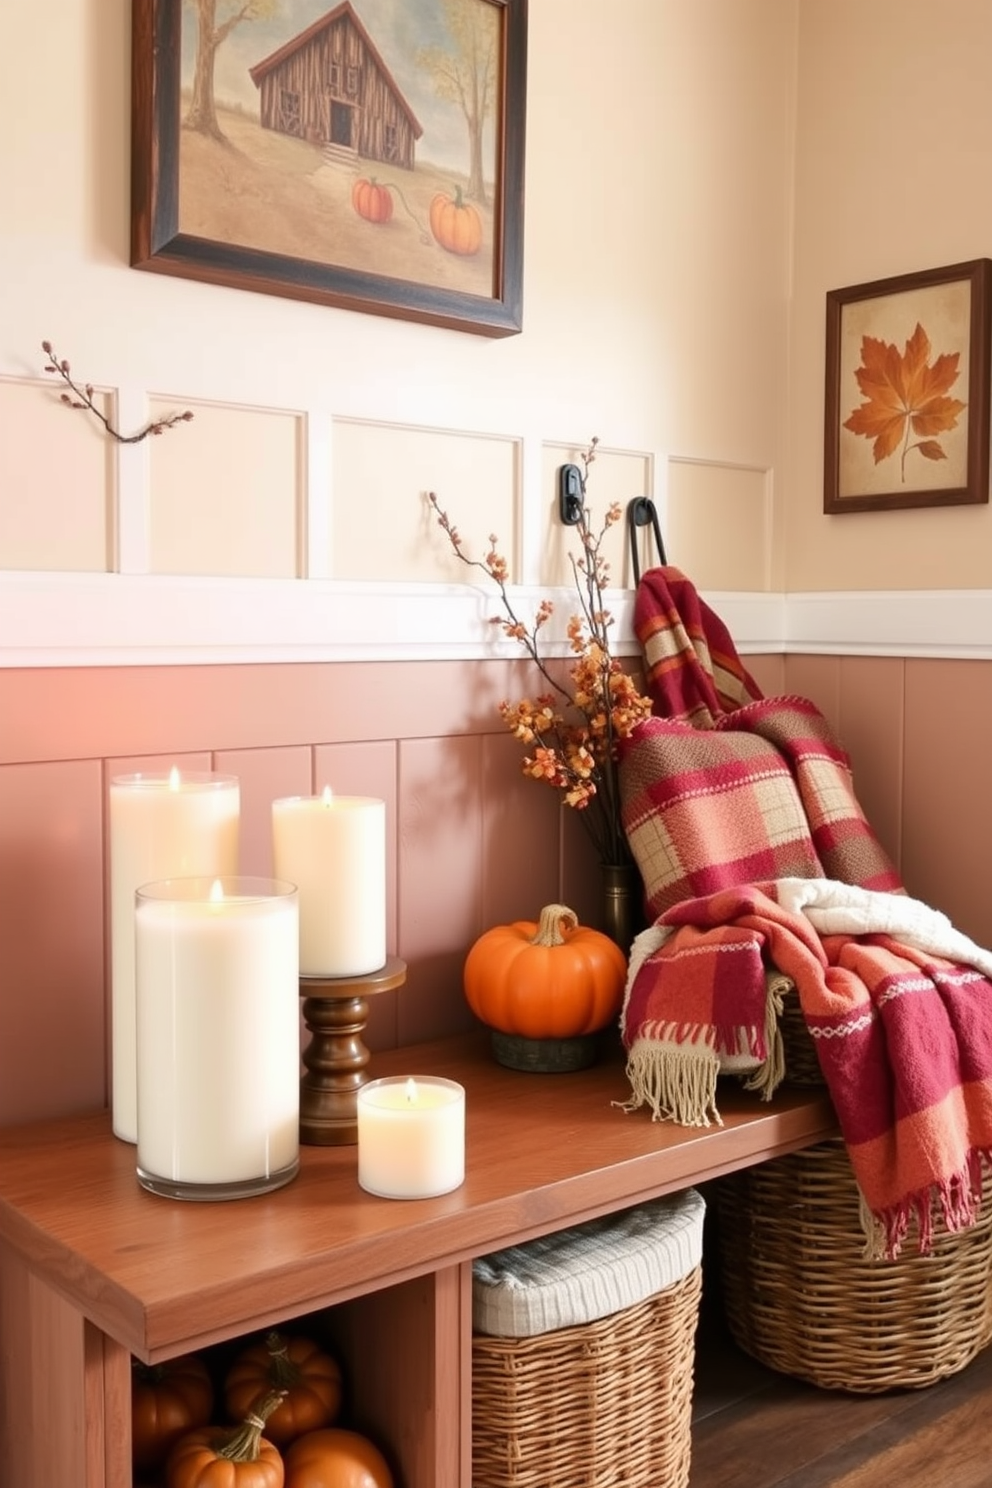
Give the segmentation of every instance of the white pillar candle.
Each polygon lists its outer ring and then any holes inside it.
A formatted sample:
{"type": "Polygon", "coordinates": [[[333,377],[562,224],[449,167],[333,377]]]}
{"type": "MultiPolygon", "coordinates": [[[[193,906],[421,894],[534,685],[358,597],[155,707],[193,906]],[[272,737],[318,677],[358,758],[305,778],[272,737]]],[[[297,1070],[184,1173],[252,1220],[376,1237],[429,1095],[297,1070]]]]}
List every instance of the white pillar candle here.
{"type": "Polygon", "coordinates": [[[363,975],[379,969],[386,963],[386,856],[385,801],[365,796],[335,796],[327,788],[321,796],[283,798],[272,802],[274,870],[276,876],[298,885],[300,898],[300,969],[303,976],[343,977],[363,975]]]}
{"type": "Polygon", "coordinates": [[[121,1140],[136,1141],[134,929],[134,894],[139,885],[169,878],[201,875],[213,877],[238,873],[240,793],[237,777],[211,773],[181,773],[175,768],[167,774],[134,774],[112,778],[109,792],[110,860],[112,1095],[113,1130],[121,1140]]]}
{"type": "Polygon", "coordinates": [[[399,1199],[425,1198],[446,1193],[460,1186],[464,1179],[465,1149],[465,1090],[459,1083],[432,1075],[376,1079],[360,1087],[357,1094],[358,1182],[363,1189],[378,1196],[399,1199]]]}
{"type": "Polygon", "coordinates": [[[173,1197],[220,1199],[266,1191],[290,1180],[297,1172],[299,1151],[299,1037],[298,900],[295,886],[263,878],[179,879],[145,886],[137,891],[135,917],[136,958],[137,1174],[144,1187],[173,1197]]]}

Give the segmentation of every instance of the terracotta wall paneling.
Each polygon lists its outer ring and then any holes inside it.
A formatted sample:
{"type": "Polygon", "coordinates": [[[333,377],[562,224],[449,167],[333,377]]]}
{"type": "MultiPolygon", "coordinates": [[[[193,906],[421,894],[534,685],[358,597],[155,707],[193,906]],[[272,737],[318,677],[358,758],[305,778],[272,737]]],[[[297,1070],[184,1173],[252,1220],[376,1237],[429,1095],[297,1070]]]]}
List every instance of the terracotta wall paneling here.
{"type": "Polygon", "coordinates": [[[984,945],[992,944],[992,894],[989,887],[988,845],[992,837],[992,785],[988,768],[989,740],[992,735],[992,664],[917,658],[906,661],[905,783],[903,801],[903,871],[909,892],[949,914],[957,927],[984,945]]]}
{"type": "Polygon", "coordinates": [[[107,1007],[104,991],[103,781],[100,761],[73,761],[0,766],[0,1124],[100,1107],[107,1099],[106,1070],[107,1007]]]}
{"type": "Polygon", "coordinates": [[[476,737],[402,740],[399,750],[399,825],[398,950],[409,966],[408,982],[398,1002],[400,1045],[472,1027],[476,1023],[462,996],[461,972],[467,948],[479,932],[482,921],[482,744],[476,737]]]}
{"type": "MultiPolygon", "coordinates": [[[[462,994],[463,959],[477,935],[493,924],[535,915],[545,901],[567,902],[585,923],[597,923],[602,901],[598,865],[577,813],[562,807],[558,794],[521,774],[522,749],[497,718],[498,700],[534,691],[532,669],[527,662],[503,661],[73,669],[0,672],[0,1117],[21,1120],[103,1104],[107,1092],[109,978],[106,970],[107,782],[115,774],[179,766],[237,774],[242,783],[242,869],[265,874],[271,866],[271,801],[279,795],[309,793],[326,781],[338,790],[381,796],[388,802],[388,947],[409,963],[407,986],[371,1004],[368,1044],[374,1050],[456,1031],[473,1023],[462,994]]],[[[766,696],[795,691],[817,702],[852,755],[859,799],[887,848],[898,856],[910,892],[945,911],[958,927],[987,944],[992,936],[985,867],[992,820],[986,741],[992,732],[992,663],[831,655],[745,658],[766,696]]]]}
{"type": "Polygon", "coordinates": [[[591,840],[578,813],[570,808],[563,808],[560,814],[558,838],[561,864],[562,901],[576,913],[581,923],[596,928],[602,928],[603,880],[599,860],[591,840]]]}
{"type": "Polygon", "coordinates": [[[213,768],[222,773],[234,775],[239,779],[241,809],[239,847],[240,871],[245,874],[267,877],[273,874],[272,820],[272,801],[282,796],[307,795],[311,793],[312,753],[309,745],[301,744],[272,749],[220,750],[213,757],[213,768]]]}
{"type": "Polygon", "coordinates": [[[767,656],[756,656],[746,655],[741,658],[743,663],[762,692],[767,697],[781,695],[786,691],[785,672],[785,657],[781,655],[767,656]]]}
{"type": "Polygon", "coordinates": [[[835,734],[840,735],[840,657],[827,655],[787,655],[785,659],[784,690],[786,694],[806,697],[813,701],[824,715],[835,734]]]}
{"type": "Polygon", "coordinates": [[[536,919],[543,904],[557,902],[561,891],[557,823],[562,808],[558,791],[525,776],[521,766],[527,750],[506,731],[482,739],[482,888],[481,915],[477,934],[495,925],[522,919],[536,919]]]}
{"type": "Polygon", "coordinates": [[[851,758],[855,793],[880,842],[901,871],[904,788],[903,774],[906,720],[904,691],[905,661],[896,657],[841,657],[839,664],[840,701],[839,714],[841,739],[851,758]]]}
{"type": "Polygon", "coordinates": [[[0,763],[70,758],[151,755],[275,747],[317,742],[344,742],[493,732],[499,700],[535,691],[533,669],[523,660],[422,662],[318,663],[0,669],[0,763]]]}

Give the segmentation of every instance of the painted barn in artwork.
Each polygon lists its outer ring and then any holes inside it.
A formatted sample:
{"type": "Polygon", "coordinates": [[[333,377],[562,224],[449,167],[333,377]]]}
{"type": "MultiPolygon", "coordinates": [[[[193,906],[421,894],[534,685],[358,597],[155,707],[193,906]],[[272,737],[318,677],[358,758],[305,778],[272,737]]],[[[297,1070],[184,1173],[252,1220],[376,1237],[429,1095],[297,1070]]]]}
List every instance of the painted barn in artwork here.
{"type": "Polygon", "coordinates": [[[260,125],[349,154],[413,170],[416,140],[422,135],[422,128],[349,0],[345,0],[249,70],[260,95],[260,125]]]}

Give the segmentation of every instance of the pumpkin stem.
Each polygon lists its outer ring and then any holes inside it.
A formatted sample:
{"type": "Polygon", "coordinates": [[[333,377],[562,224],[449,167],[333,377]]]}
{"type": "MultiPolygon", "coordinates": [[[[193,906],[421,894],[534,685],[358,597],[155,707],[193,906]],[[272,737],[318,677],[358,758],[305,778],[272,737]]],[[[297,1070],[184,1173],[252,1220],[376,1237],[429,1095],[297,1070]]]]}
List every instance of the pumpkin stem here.
{"type": "Polygon", "coordinates": [[[260,1455],[260,1442],[266,1421],[285,1397],[286,1390],[272,1390],[259,1400],[223,1444],[213,1447],[216,1456],[234,1462],[256,1462],[260,1455]]]}
{"type": "Polygon", "coordinates": [[[566,943],[566,936],[562,934],[562,926],[573,931],[578,925],[578,917],[568,906],[553,904],[541,908],[537,932],[528,943],[537,946],[559,946],[566,943]]]}
{"type": "Polygon", "coordinates": [[[276,1331],[271,1331],[266,1338],[266,1345],[270,1359],[268,1370],[268,1378],[273,1388],[277,1389],[282,1388],[287,1390],[299,1384],[301,1380],[301,1373],[299,1367],[289,1356],[288,1350],[289,1346],[288,1341],[276,1331]]]}

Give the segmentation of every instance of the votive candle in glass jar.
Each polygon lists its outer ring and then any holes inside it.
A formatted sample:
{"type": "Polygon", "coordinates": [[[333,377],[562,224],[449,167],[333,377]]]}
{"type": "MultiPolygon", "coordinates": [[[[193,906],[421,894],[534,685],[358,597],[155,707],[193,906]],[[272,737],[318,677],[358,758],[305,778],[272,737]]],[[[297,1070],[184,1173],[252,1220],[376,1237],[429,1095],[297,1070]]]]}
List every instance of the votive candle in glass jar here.
{"type": "Polygon", "coordinates": [[[266,1192],[292,1180],[299,1165],[299,1036],[298,897],[295,885],[272,879],[236,877],[177,879],[141,886],[135,895],[137,1108],[137,1176],[143,1188],[176,1199],[230,1199],[266,1192]]]}
{"type": "Polygon", "coordinates": [[[133,774],[114,777],[109,786],[111,967],[112,1111],[114,1135],[132,1143],[136,1140],[135,964],[134,922],[136,889],[143,884],[177,877],[233,875],[238,871],[240,806],[239,780],[233,775],[202,772],[184,772],[175,767],[168,773],[133,774]]]}
{"type": "Polygon", "coordinates": [[[465,1179],[465,1089],[458,1083],[441,1077],[417,1075],[376,1079],[360,1087],[357,1092],[358,1182],[363,1189],[378,1196],[396,1199],[411,1199],[438,1196],[458,1188],[465,1179]]]}

